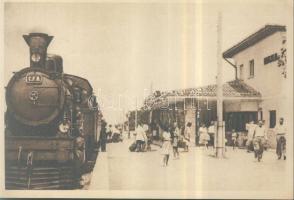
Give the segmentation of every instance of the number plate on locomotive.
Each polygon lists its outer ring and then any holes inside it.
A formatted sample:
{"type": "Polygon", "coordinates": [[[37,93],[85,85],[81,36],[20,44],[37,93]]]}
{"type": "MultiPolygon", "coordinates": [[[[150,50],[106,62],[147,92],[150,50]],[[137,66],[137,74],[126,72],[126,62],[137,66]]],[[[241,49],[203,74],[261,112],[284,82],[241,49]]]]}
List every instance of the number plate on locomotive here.
{"type": "Polygon", "coordinates": [[[25,79],[26,83],[33,84],[41,84],[42,82],[42,76],[38,74],[27,74],[26,78],[25,79]]]}

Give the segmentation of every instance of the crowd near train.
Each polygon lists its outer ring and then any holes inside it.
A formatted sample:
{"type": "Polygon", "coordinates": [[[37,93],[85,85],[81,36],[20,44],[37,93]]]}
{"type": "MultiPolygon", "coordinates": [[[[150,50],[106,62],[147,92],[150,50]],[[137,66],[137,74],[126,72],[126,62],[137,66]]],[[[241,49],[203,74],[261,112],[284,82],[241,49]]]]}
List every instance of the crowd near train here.
{"type": "MultiPolygon", "coordinates": [[[[134,143],[129,148],[130,151],[142,152],[150,150],[151,148],[150,144],[160,144],[162,154],[165,156],[163,160],[164,166],[167,166],[170,154],[173,154],[174,158],[179,158],[179,153],[178,148],[183,148],[186,153],[190,150],[189,146],[202,146],[204,150],[208,150],[211,147],[216,154],[217,144],[216,140],[217,136],[217,121],[210,121],[208,127],[203,121],[197,130],[192,128],[192,123],[189,121],[185,122],[181,116],[177,116],[172,112],[161,112],[160,116],[155,113],[151,113],[142,109],[138,114],[137,120],[134,117],[135,115],[131,113],[128,121],[132,123],[128,126],[134,131],[135,139],[134,143]],[[192,134],[195,130],[196,134],[192,134]]],[[[224,132],[222,149],[227,152],[227,146],[232,146],[232,149],[241,148],[245,149],[249,153],[253,153],[255,159],[259,162],[262,160],[263,154],[269,147],[267,132],[263,120],[253,121],[255,120],[251,120],[245,124],[246,132],[239,132],[234,129],[224,132]]],[[[286,160],[286,128],[284,122],[284,118],[281,117],[278,124],[275,126],[274,130],[276,138],[276,153],[279,160],[286,160]]]]}
{"type": "Polygon", "coordinates": [[[6,189],[71,189],[80,187],[80,179],[83,173],[91,171],[94,166],[98,152],[97,147],[100,134],[101,124],[105,124],[102,119],[102,114],[92,87],[88,80],[78,76],[64,73],[63,68],[63,61],[61,56],[47,54],[47,49],[53,37],[43,33],[31,33],[27,35],[23,35],[24,41],[28,44],[30,52],[30,66],[22,69],[14,73],[6,88],[6,98],[7,110],[5,114],[5,185],[6,189]]]}
{"type": "MultiPolygon", "coordinates": [[[[164,157],[164,165],[167,165],[171,148],[175,157],[179,156],[178,148],[184,148],[185,151],[189,151],[189,146],[195,138],[195,144],[203,144],[207,149],[209,145],[215,148],[216,125],[212,121],[208,128],[204,123],[197,128],[197,133],[192,135],[192,122],[185,121],[183,117],[165,112],[142,112],[141,117],[137,117],[138,112],[131,112],[127,123],[111,126],[104,119],[92,87],[87,79],[77,76],[64,73],[62,56],[47,54],[47,49],[53,37],[43,33],[32,33],[22,36],[29,47],[30,57],[30,66],[14,72],[6,87],[6,102],[7,110],[5,114],[5,189],[71,189],[80,188],[82,175],[93,170],[99,150],[106,151],[106,143],[123,141],[122,133],[126,126],[128,127],[128,138],[130,138],[130,130],[134,130],[135,142],[129,147],[130,151],[141,152],[151,150],[151,144],[159,140],[164,157]]],[[[264,144],[263,140],[267,139],[262,120],[255,124],[253,122],[248,125],[247,132],[248,150],[252,149],[255,153],[255,157],[260,161],[264,144]],[[251,133],[251,140],[248,139],[251,133]]],[[[286,145],[284,121],[282,117],[275,129],[277,137],[277,151],[278,159],[286,159],[286,145]]],[[[238,135],[232,131],[229,142],[235,147],[238,135]]]]}

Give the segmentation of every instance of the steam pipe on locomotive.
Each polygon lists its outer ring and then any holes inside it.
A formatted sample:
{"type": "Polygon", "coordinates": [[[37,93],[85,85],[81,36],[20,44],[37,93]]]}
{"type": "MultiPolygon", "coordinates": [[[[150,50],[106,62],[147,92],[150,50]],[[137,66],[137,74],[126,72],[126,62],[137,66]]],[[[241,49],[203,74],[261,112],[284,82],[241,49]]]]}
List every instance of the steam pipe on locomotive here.
{"type": "Polygon", "coordinates": [[[6,88],[6,98],[7,110],[5,114],[5,150],[6,172],[6,188],[23,188],[23,185],[30,189],[61,189],[74,186],[86,166],[90,171],[95,163],[97,153],[96,147],[100,132],[100,122],[102,117],[102,113],[98,108],[98,104],[91,85],[87,80],[81,77],[63,73],[62,57],[57,55],[51,55],[47,54],[47,48],[54,37],[43,33],[32,33],[23,36],[30,49],[30,67],[25,68],[14,74],[10,80],[6,88]],[[26,179],[22,177],[15,177],[12,169],[20,170],[14,166],[25,165],[25,160],[30,158],[34,164],[31,172],[26,179]],[[39,172],[48,168],[52,169],[56,169],[60,177],[51,181],[51,177],[39,177],[39,172]],[[28,180],[22,184],[21,180],[28,180]],[[66,172],[60,169],[67,169],[66,172]]]}

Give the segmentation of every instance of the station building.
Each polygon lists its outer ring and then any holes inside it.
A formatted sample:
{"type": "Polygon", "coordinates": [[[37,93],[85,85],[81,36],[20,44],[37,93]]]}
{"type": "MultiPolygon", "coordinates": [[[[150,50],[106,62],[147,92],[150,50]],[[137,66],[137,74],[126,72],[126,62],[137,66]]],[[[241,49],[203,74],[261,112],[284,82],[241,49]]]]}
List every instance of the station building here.
{"type": "MultiPolygon", "coordinates": [[[[286,52],[286,27],[279,25],[266,25],[230,48],[223,53],[223,57],[235,70],[235,76],[234,80],[228,82],[223,85],[223,116],[226,125],[225,130],[227,135],[234,129],[241,134],[246,134],[246,123],[252,121],[263,120],[268,131],[269,142],[271,147],[275,148],[275,138],[273,130],[280,117],[285,117],[287,111],[286,104],[287,95],[283,89],[285,86],[287,77],[286,52]]],[[[183,128],[187,122],[191,122],[193,131],[192,139],[197,137],[199,127],[203,122],[207,127],[211,121],[216,121],[217,114],[216,109],[217,99],[216,97],[217,85],[209,85],[203,87],[169,91],[162,92],[158,91],[146,98],[144,107],[141,109],[145,111],[145,118],[142,114],[143,121],[148,121],[163,124],[169,124],[176,120],[183,128]]]]}

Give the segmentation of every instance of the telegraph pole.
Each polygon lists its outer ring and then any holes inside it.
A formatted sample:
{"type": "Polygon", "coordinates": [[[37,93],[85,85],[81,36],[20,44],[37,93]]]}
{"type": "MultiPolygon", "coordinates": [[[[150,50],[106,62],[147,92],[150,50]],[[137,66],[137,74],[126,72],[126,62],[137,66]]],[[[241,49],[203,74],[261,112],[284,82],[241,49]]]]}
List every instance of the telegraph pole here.
{"type": "Polygon", "coordinates": [[[225,144],[224,139],[225,139],[224,135],[225,135],[224,131],[223,112],[223,91],[222,84],[223,86],[222,79],[223,76],[222,59],[222,14],[221,12],[218,13],[217,28],[217,121],[216,142],[216,158],[220,158],[224,157],[224,148],[225,144]]]}

